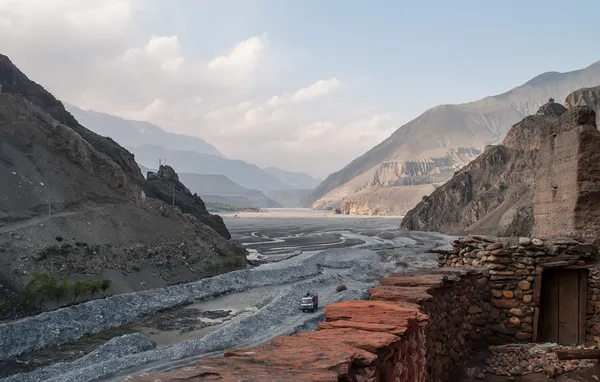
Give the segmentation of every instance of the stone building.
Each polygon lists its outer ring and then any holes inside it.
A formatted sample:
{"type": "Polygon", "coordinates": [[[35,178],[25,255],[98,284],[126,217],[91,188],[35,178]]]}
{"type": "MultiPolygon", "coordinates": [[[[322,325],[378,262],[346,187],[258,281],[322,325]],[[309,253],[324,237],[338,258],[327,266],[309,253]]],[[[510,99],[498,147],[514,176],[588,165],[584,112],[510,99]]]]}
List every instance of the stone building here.
{"type": "Polygon", "coordinates": [[[600,266],[597,262],[598,249],[595,245],[582,243],[570,238],[555,239],[503,238],[473,235],[454,241],[454,252],[441,257],[441,266],[453,268],[472,268],[487,269],[490,288],[488,302],[482,305],[488,322],[485,340],[490,343],[530,342],[553,342],[567,345],[596,344],[600,333],[600,307],[600,266]]]}

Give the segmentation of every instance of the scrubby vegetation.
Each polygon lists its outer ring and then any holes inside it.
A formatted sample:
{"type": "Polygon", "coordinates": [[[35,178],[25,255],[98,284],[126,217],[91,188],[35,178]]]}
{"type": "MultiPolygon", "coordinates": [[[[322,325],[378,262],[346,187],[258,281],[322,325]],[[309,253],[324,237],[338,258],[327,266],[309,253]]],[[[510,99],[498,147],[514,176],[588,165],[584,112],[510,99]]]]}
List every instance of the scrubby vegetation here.
{"type": "Polygon", "coordinates": [[[212,262],[204,266],[205,273],[211,276],[216,275],[224,271],[237,268],[241,268],[245,263],[244,258],[240,257],[233,257],[220,261],[212,262]]]}
{"type": "Polygon", "coordinates": [[[1,312],[5,309],[7,305],[7,301],[5,300],[0,300],[0,312],[1,312]]]}
{"type": "Polygon", "coordinates": [[[337,293],[347,290],[347,286],[343,284],[336,286],[336,292],[339,292],[337,293]]]}
{"type": "Polygon", "coordinates": [[[44,302],[52,301],[59,305],[61,300],[67,297],[72,297],[73,304],[79,298],[87,295],[91,298],[100,292],[105,293],[110,286],[112,280],[79,280],[72,283],[65,279],[60,280],[53,276],[43,272],[36,271],[23,292],[23,297],[26,302],[43,308],[44,302]]]}
{"type": "Polygon", "coordinates": [[[240,212],[244,211],[253,212],[260,212],[260,208],[250,207],[239,207],[226,204],[217,202],[211,202],[205,201],[205,204],[209,212],[227,211],[228,212],[240,212]]]}

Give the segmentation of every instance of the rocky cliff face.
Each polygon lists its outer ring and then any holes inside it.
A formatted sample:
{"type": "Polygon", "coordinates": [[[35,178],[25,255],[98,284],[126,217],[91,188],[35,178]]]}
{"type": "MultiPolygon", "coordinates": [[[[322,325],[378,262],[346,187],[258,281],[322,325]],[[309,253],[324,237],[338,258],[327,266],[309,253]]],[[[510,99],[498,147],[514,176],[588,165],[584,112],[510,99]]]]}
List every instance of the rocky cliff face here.
{"type": "MultiPolygon", "coordinates": [[[[589,241],[598,241],[600,236],[600,223],[598,219],[600,212],[600,157],[600,133],[595,125],[595,116],[593,112],[581,112],[577,122],[581,125],[568,131],[550,136],[541,146],[539,151],[535,183],[534,214],[534,235],[546,237],[563,235],[589,241]]],[[[582,107],[575,106],[575,110],[582,107]]]]}
{"type": "Polygon", "coordinates": [[[192,194],[188,188],[180,182],[179,177],[171,166],[161,165],[157,173],[149,172],[144,186],[144,190],[147,196],[159,199],[168,204],[173,204],[177,207],[184,213],[189,213],[205,224],[213,229],[225,239],[230,239],[231,236],[220,216],[210,214],[201,198],[194,194],[192,194]]]}
{"type": "Polygon", "coordinates": [[[380,206],[377,211],[402,211],[401,214],[405,213],[408,209],[398,207],[402,203],[403,186],[429,185],[424,187],[412,187],[406,190],[406,196],[412,196],[416,190],[421,190],[419,198],[427,194],[422,192],[430,192],[434,184],[440,184],[450,179],[455,170],[461,167],[479,155],[480,151],[474,148],[460,148],[449,150],[445,156],[433,158],[404,160],[382,163],[354,178],[342,186],[332,190],[312,205],[312,209],[327,209],[343,207],[347,212],[351,210],[356,212],[369,213],[370,209],[367,205],[380,206]],[[391,197],[391,191],[377,191],[387,187],[394,187],[396,195],[402,199],[381,199],[382,195],[387,194],[391,197]]]}
{"type": "Polygon", "coordinates": [[[580,89],[572,93],[566,98],[565,102],[566,106],[570,108],[580,106],[586,106],[592,108],[596,113],[596,126],[600,126],[600,85],[595,87],[587,88],[580,89]]]}
{"type": "Polygon", "coordinates": [[[425,198],[414,208],[407,213],[401,224],[404,229],[449,232],[465,232],[476,231],[480,233],[527,236],[531,231],[533,224],[533,188],[535,180],[535,166],[538,150],[544,140],[554,134],[571,130],[582,125],[588,125],[593,111],[586,107],[569,110],[553,101],[541,107],[535,115],[529,116],[512,127],[501,145],[488,147],[482,155],[459,171],[452,179],[425,198]]]}
{"type": "Polygon", "coordinates": [[[426,111],[419,117],[396,130],[391,136],[361,156],[354,160],[341,170],[328,176],[305,201],[304,205],[308,207],[334,189],[342,187],[356,177],[383,163],[420,158],[432,158],[444,156],[448,149],[459,147],[473,147],[481,149],[488,144],[495,144],[501,141],[511,126],[518,122],[528,115],[533,114],[551,97],[562,99],[577,89],[600,85],[600,66],[596,63],[586,68],[566,73],[549,72],[534,78],[528,82],[505,93],[489,97],[473,102],[456,105],[445,105],[437,106],[426,111]]]}

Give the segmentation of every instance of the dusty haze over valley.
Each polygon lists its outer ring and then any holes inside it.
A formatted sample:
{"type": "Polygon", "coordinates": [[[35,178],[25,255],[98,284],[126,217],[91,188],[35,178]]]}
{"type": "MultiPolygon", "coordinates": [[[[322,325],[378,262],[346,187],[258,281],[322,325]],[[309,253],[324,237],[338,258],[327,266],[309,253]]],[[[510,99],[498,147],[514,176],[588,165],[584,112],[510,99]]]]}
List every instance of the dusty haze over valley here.
{"type": "Polygon", "coordinates": [[[600,353],[600,154],[600,55],[596,50],[598,2],[575,5],[551,1],[518,3],[380,2],[241,0],[0,0],[0,382],[193,381],[216,378],[225,381],[398,381],[402,382],[533,381],[529,376],[596,381],[600,370],[593,361],[600,353]]]}

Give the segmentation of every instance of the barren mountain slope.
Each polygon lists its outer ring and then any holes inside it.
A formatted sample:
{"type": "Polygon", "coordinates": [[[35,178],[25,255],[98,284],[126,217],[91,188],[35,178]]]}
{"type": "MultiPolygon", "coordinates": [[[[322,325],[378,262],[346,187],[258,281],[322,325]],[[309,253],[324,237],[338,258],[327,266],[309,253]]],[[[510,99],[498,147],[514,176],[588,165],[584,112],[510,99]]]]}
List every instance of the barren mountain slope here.
{"type": "MultiPolygon", "coordinates": [[[[4,92],[0,96],[0,180],[0,251],[0,300],[7,297],[7,289],[20,293],[36,270],[73,280],[80,278],[108,278],[113,281],[109,294],[148,288],[197,278],[244,265],[246,252],[238,243],[225,240],[213,229],[194,216],[179,211],[181,198],[177,198],[175,208],[157,199],[146,197],[142,189],[144,181],[132,155],[113,141],[90,132],[74,120],[51,95],[40,86],[28,80],[31,88],[19,88],[1,83],[4,92]],[[44,106],[76,128],[61,123],[46,112],[44,106]],[[15,89],[34,97],[36,105],[15,89]],[[45,104],[39,100],[54,100],[45,104]]],[[[1,81],[26,78],[11,64],[0,60],[0,77],[1,81]]],[[[202,201],[192,198],[197,208],[192,213],[218,223],[214,226],[225,236],[229,234],[221,221],[204,211],[202,201]]],[[[4,313],[12,311],[11,303],[4,313]]]]}
{"type": "Polygon", "coordinates": [[[459,171],[452,179],[425,198],[406,214],[400,227],[411,230],[437,231],[456,233],[471,232],[508,235],[529,235],[533,224],[533,188],[535,173],[537,152],[543,140],[554,134],[583,125],[595,126],[595,112],[587,107],[576,107],[568,110],[558,103],[549,103],[542,106],[535,115],[528,116],[511,128],[501,145],[487,147],[484,153],[459,171]]]}
{"type": "Polygon", "coordinates": [[[435,189],[434,184],[423,184],[419,185],[400,186],[379,188],[370,188],[364,189],[344,198],[341,204],[340,210],[342,214],[375,215],[381,215],[402,216],[419,202],[422,200],[423,196],[431,194],[435,189]]]}
{"type": "Polygon", "coordinates": [[[8,57],[0,54],[0,81],[3,93],[12,93],[20,95],[41,109],[55,120],[67,126],[77,133],[95,149],[101,153],[106,155],[117,164],[118,164],[129,178],[136,183],[141,183],[143,178],[132,154],[125,150],[110,138],[103,137],[85,128],[69,113],[64,108],[63,104],[38,84],[32,81],[11,62],[8,57]]]}
{"type": "Polygon", "coordinates": [[[330,191],[344,184],[360,174],[382,163],[415,158],[424,158],[441,157],[450,148],[461,146],[482,148],[487,144],[499,142],[511,126],[530,114],[534,114],[549,98],[562,99],[575,90],[584,87],[596,86],[600,84],[600,63],[596,63],[586,68],[566,73],[548,72],[536,77],[523,85],[502,94],[485,98],[474,102],[456,105],[441,105],[428,110],[419,117],[396,130],[391,136],[360,157],[353,161],[341,170],[328,176],[303,203],[307,207],[330,191]]]}
{"type": "Polygon", "coordinates": [[[402,215],[415,205],[406,205],[406,200],[387,199],[390,205],[386,206],[386,199],[382,199],[382,195],[402,197],[400,196],[405,195],[413,200],[428,194],[433,188],[433,184],[442,184],[451,178],[455,170],[463,166],[479,155],[480,151],[476,149],[460,147],[456,149],[450,149],[443,157],[395,161],[382,163],[355,177],[343,185],[332,190],[311,205],[313,209],[323,209],[340,208],[343,204],[345,211],[360,211],[364,214],[369,214],[369,210],[365,205],[378,206],[378,214],[384,214],[384,211],[394,211],[402,215]],[[412,188],[405,193],[399,188],[414,185],[430,185],[430,187],[424,187],[412,188]],[[395,192],[378,192],[378,188],[399,187],[395,192]],[[405,209],[398,208],[401,203],[405,205],[405,209]],[[415,196],[414,192],[420,192],[420,196],[415,196]],[[360,192],[360,197],[354,195],[360,192]],[[358,205],[352,205],[356,201],[358,205]]]}

